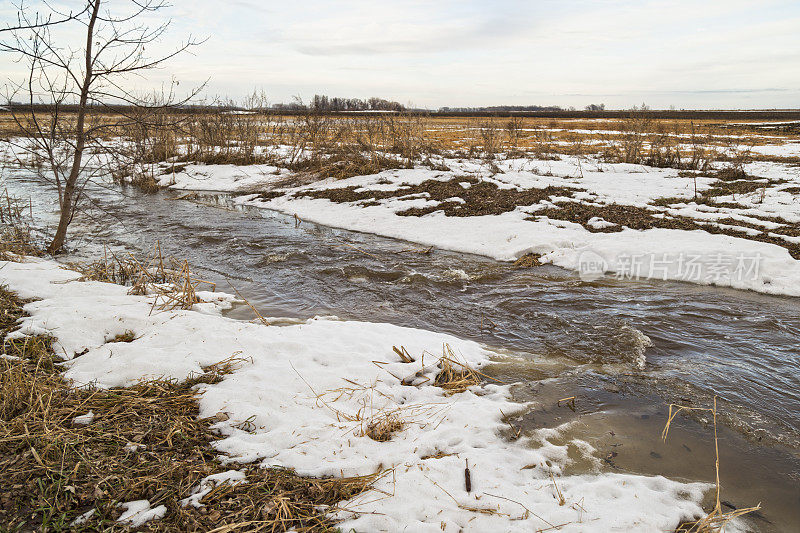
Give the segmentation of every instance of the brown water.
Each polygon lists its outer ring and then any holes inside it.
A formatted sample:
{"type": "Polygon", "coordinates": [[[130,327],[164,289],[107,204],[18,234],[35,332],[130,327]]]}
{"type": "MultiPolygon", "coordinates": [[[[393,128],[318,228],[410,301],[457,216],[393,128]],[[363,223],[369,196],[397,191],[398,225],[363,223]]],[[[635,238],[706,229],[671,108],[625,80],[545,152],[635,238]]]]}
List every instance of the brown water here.
{"type": "MultiPolygon", "coordinates": [[[[723,499],[736,506],[764,505],[751,525],[761,531],[800,531],[800,299],[775,297],[725,289],[659,281],[620,281],[608,279],[585,283],[571,273],[554,267],[519,269],[481,257],[436,250],[429,254],[414,253],[414,244],[303,223],[270,211],[234,208],[226,195],[205,195],[197,202],[174,200],[176,193],[142,194],[134,190],[112,187],[93,190],[95,208],[75,221],[74,257],[94,255],[104,247],[146,252],[159,240],[165,252],[188,260],[205,277],[217,282],[219,290],[232,292],[231,283],[265,316],[305,317],[332,314],[344,319],[379,321],[448,332],[515,355],[515,361],[493,369],[503,379],[524,384],[516,390],[521,400],[535,400],[539,405],[518,423],[524,431],[572,420],[577,421],[565,435],[592,443],[603,457],[617,451],[601,468],[713,481],[713,429],[695,419],[681,419],[665,444],[659,438],[669,401],[690,401],[699,406],[709,406],[715,393],[720,400],[723,499]],[[565,396],[577,396],[576,412],[552,404],[565,396]],[[642,355],[647,359],[644,371],[634,364],[642,355]],[[649,337],[654,346],[647,347],[642,335],[649,337]]],[[[40,224],[52,224],[54,206],[24,171],[4,170],[4,185],[13,194],[33,200],[34,215],[40,224]]],[[[250,319],[249,308],[242,306],[232,314],[250,319]]],[[[589,467],[579,461],[575,469],[589,467]]]]}

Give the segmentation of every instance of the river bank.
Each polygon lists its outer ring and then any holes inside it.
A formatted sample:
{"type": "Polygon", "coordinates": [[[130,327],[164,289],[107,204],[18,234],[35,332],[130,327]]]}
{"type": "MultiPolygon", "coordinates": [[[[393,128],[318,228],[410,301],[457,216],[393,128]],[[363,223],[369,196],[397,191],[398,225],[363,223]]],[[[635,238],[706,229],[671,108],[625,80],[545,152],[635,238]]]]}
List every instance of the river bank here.
{"type": "Polygon", "coordinates": [[[800,213],[795,192],[800,182],[800,171],[789,164],[756,162],[728,175],[725,166],[703,174],[628,164],[610,164],[594,158],[562,156],[542,160],[510,157],[491,160],[440,158],[431,166],[392,170],[344,179],[321,180],[309,185],[286,185],[295,179],[279,168],[267,166],[191,165],[161,177],[161,185],[183,191],[221,191],[238,194],[240,203],[275,210],[315,223],[394,238],[458,252],[479,254],[501,261],[513,261],[532,253],[541,261],[579,272],[588,280],[607,275],[621,279],[653,278],[744,289],[765,293],[798,296],[800,284],[800,213]]]}
{"type": "MultiPolygon", "coordinates": [[[[133,190],[104,189],[99,195],[105,210],[115,211],[121,223],[94,229],[89,221],[76,220],[78,232],[85,236],[77,255],[95,259],[105,243],[124,249],[147,249],[154,239],[162,239],[166,251],[181,256],[186,254],[203,269],[203,277],[215,280],[224,289],[229,278],[265,316],[290,316],[301,323],[314,314],[336,314],[349,319],[388,321],[478,340],[496,353],[517,352],[521,365],[513,380],[542,379],[564,375],[557,398],[541,398],[535,421],[547,420],[559,399],[579,393],[578,407],[585,419],[608,419],[618,436],[626,426],[632,441],[646,447],[643,430],[657,433],[666,402],[694,397],[697,405],[707,405],[710,396],[698,395],[697,385],[725,393],[727,414],[746,404],[743,415],[750,429],[771,428],[772,415],[793,424],[791,355],[781,353],[781,346],[791,346],[794,326],[791,300],[723,289],[657,281],[601,279],[588,282],[550,266],[522,270],[474,256],[437,251],[418,255],[416,245],[328,228],[236,204],[234,200],[218,195],[199,196],[193,201],[174,202],[179,193],[161,193],[139,197],[133,190]],[[608,378],[623,391],[625,406],[654,422],[630,424],[609,415],[614,402],[594,400],[608,378]],[[637,396],[677,370],[679,378],[669,377],[656,387],[666,393],[657,409],[653,409],[654,397],[637,409],[637,396]],[[600,383],[589,388],[569,382],[568,369],[581,373],[599,373],[600,383]],[[640,385],[619,383],[619,375],[636,371],[635,361],[644,354],[645,363],[640,385]],[[758,376],[763,365],[769,365],[770,384],[762,392],[758,376]],[[636,330],[650,338],[653,346],[638,344],[636,330]],[[767,402],[772,386],[783,402],[767,402]],[[530,370],[530,360],[547,363],[530,370]],[[760,402],[748,403],[748,398],[763,398],[765,411],[760,402]],[[754,407],[758,417],[746,413],[754,407]],[[740,363],[731,368],[732,357],[740,363]]],[[[602,426],[577,432],[574,437],[594,444],[598,460],[615,451],[620,455],[611,459],[627,471],[653,473],[669,472],[678,478],[710,480],[711,469],[703,473],[662,467],[650,452],[666,456],[653,442],[640,456],[653,464],[642,464],[637,453],[621,452],[617,441],[604,442],[602,426]]],[[[741,456],[768,463],[748,475],[753,479],[766,469],[792,473],[796,467],[755,448],[741,456]]],[[[723,470],[728,482],[744,488],[730,493],[734,506],[779,501],[748,493],[746,481],[723,470]]],[[[760,479],[758,489],[773,485],[788,495],[786,478],[760,479]]],[[[700,428],[693,440],[680,439],[695,451],[709,435],[700,428]]],[[[240,304],[226,314],[251,319],[252,311],[240,304]]],[[[713,464],[713,455],[695,453],[692,465],[713,464]]],[[[793,524],[774,517],[774,503],[765,516],[774,523],[793,524]]],[[[743,444],[730,454],[732,465],[747,446],[743,444]]],[[[772,531],[770,523],[756,520],[757,530],[772,531]]],[[[792,501],[778,505],[791,514],[792,501]]],[[[725,420],[735,428],[736,415],[725,420]]],[[[786,435],[785,428],[767,434],[786,435]]],[[[47,218],[47,209],[33,208],[47,218]]],[[[530,423],[525,416],[517,428],[530,423]]],[[[736,440],[731,434],[725,447],[736,440]]]]}
{"type": "Polygon", "coordinates": [[[503,356],[451,336],[389,325],[316,319],[294,326],[267,326],[224,318],[219,312],[231,304],[231,297],[217,293],[200,293],[205,302],[188,311],[153,312],[153,297],[128,295],[125,287],[105,283],[80,281],[81,274],[67,270],[52,261],[27,258],[20,262],[2,262],[0,268],[1,281],[23,298],[37,298],[24,307],[29,316],[21,318],[21,329],[10,336],[50,333],[56,340],[54,351],[66,360],[65,376],[77,385],[130,386],[146,376],[181,380],[229,357],[241,358],[244,364],[215,384],[201,385],[200,418],[219,417],[214,427],[225,437],[213,446],[234,464],[260,461],[262,466],[285,466],[305,475],[364,475],[387,471],[364,496],[341,504],[342,527],[360,530],[396,529],[412,523],[421,530],[498,529],[520,531],[560,525],[563,531],[582,531],[589,522],[600,530],[661,530],[674,528],[683,519],[703,514],[699,504],[709,485],[627,474],[562,475],[563,467],[593,450],[579,439],[560,446],[550,442],[563,428],[546,428],[520,441],[510,442],[499,435],[505,417],[525,407],[509,400],[510,386],[483,382],[451,394],[436,386],[438,353],[443,344],[453,349],[452,359],[478,369],[503,356]],[[391,416],[399,425],[387,440],[371,438],[368,427],[391,416]],[[416,361],[402,362],[390,345],[404,346],[416,361]],[[473,487],[464,487],[464,466],[469,462],[473,487]],[[113,341],[126,331],[135,334],[131,342],[113,341]]]}

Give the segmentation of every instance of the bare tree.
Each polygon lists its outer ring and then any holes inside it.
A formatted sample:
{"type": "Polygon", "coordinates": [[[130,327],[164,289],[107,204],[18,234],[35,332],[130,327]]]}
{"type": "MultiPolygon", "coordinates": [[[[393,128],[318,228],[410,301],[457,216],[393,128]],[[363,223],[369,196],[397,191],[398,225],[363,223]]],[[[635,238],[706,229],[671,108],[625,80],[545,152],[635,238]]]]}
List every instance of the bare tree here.
{"type": "Polygon", "coordinates": [[[109,137],[117,136],[126,124],[146,120],[147,110],[159,112],[184,103],[197,94],[198,88],[182,100],[175,97],[175,80],[161,97],[143,97],[132,87],[132,81],[199,43],[190,37],[165,53],[150,56],[147,49],[165,34],[171,20],[149,25],[167,6],[165,0],[80,0],[77,9],[65,12],[44,0],[47,13],[35,12],[22,0],[17,4],[18,18],[16,26],[7,28],[11,37],[0,44],[0,50],[14,55],[27,66],[27,79],[12,84],[6,96],[24,142],[16,142],[17,153],[27,154],[38,163],[40,177],[54,185],[58,193],[59,221],[47,251],[52,254],[59,252],[65,244],[68,227],[85,196],[86,186],[94,178],[109,171],[102,163],[109,160],[108,154],[119,146],[119,142],[108,142],[109,137]],[[13,105],[13,99],[25,97],[25,105],[13,105]],[[68,41],[74,35],[81,35],[78,43],[68,41]]]}

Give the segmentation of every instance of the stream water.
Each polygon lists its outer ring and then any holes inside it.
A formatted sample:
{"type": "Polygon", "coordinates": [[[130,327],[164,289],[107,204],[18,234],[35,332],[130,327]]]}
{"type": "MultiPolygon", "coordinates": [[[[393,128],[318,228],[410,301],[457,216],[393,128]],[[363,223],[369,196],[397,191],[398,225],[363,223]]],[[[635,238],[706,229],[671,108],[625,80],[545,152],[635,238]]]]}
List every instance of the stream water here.
{"type": "MultiPolygon", "coordinates": [[[[164,252],[189,261],[195,270],[228,293],[235,287],[264,316],[306,317],[332,314],[344,319],[379,321],[446,332],[475,340],[511,356],[490,370],[500,380],[523,383],[516,393],[520,400],[537,402],[532,410],[511,421],[517,432],[566,423],[563,439],[581,438],[597,448],[602,468],[714,482],[714,428],[705,414],[679,419],[665,443],[659,439],[670,401],[707,408],[718,395],[722,494],[727,506],[763,505],[749,522],[758,531],[800,531],[800,300],[675,282],[602,279],[590,283],[556,267],[518,268],[481,257],[434,250],[426,254],[410,243],[318,226],[265,210],[236,208],[228,195],[205,194],[190,202],[169,191],[149,194],[113,186],[92,189],[93,208],[74,220],[71,259],[95,258],[105,247],[148,254],[158,240],[164,252]],[[575,395],[574,407],[557,400],[575,395]]],[[[42,226],[54,223],[55,200],[25,170],[4,169],[1,186],[17,197],[30,198],[34,219],[42,226]]],[[[230,312],[233,317],[252,319],[250,308],[244,305],[230,312]]],[[[576,455],[573,470],[587,469],[593,466],[576,455]]]]}

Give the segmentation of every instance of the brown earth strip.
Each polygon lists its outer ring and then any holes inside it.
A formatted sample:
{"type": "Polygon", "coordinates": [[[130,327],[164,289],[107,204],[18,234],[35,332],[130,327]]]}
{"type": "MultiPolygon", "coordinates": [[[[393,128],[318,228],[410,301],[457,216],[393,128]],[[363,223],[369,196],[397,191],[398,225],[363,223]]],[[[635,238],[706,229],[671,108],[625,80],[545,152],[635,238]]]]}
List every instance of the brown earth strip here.
{"type": "Polygon", "coordinates": [[[537,220],[541,217],[546,216],[551,219],[577,223],[583,225],[589,232],[619,232],[625,227],[638,230],[658,228],[675,229],[690,231],[699,229],[713,234],[720,234],[778,245],[787,249],[793,258],[800,259],[800,244],[792,243],[778,237],[771,236],[767,233],[779,233],[793,236],[800,235],[800,225],[795,224],[776,230],[767,230],[757,225],[728,218],[721,219],[710,223],[700,223],[689,217],[666,215],[662,217],[652,216],[659,213],[646,208],[613,204],[600,206],[571,202],[560,202],[555,206],[535,211],[527,220],[537,220]],[[587,222],[595,216],[617,225],[601,228],[592,228],[587,222]],[[760,230],[760,234],[752,235],[731,228],[723,228],[713,224],[723,224],[760,230]]]}
{"type": "MultiPolygon", "coordinates": [[[[442,211],[448,216],[470,216],[495,215],[511,211],[520,206],[531,206],[555,196],[570,197],[583,189],[551,186],[540,189],[501,189],[494,182],[481,181],[471,176],[462,176],[443,181],[432,179],[424,181],[417,185],[402,184],[396,189],[388,191],[365,189],[355,186],[335,188],[306,190],[295,192],[293,196],[328,200],[338,203],[353,203],[360,202],[361,206],[378,205],[378,200],[414,196],[440,202],[438,205],[421,208],[410,208],[396,213],[402,216],[420,216],[437,211],[442,211]],[[446,200],[456,197],[463,199],[464,203],[446,200]],[[466,187],[461,184],[466,183],[466,187]]],[[[259,197],[266,200],[285,195],[277,190],[263,194],[259,197]]]]}

